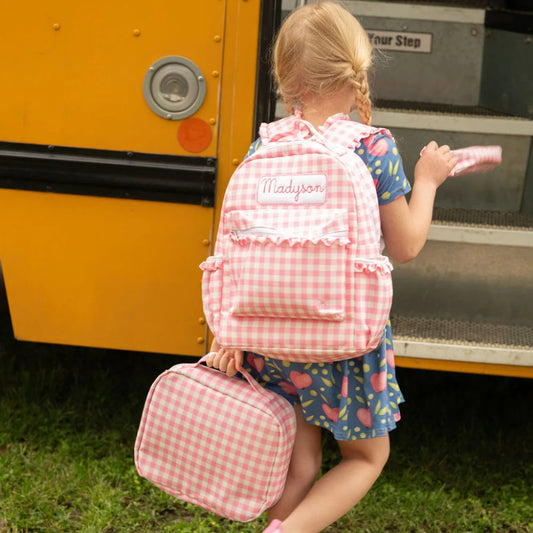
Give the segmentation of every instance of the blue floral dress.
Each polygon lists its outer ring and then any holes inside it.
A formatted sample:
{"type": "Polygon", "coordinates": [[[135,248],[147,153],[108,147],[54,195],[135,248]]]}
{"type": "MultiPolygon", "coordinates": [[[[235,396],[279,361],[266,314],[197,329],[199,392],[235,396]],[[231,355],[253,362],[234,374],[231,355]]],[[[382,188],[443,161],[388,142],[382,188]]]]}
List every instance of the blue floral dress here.
{"type": "MultiPolygon", "coordinates": [[[[380,347],[360,357],[332,363],[301,363],[284,361],[249,352],[245,353],[244,366],[261,385],[282,395],[293,405],[300,404],[304,419],[309,423],[322,427],[332,432],[335,439],[344,441],[384,436],[396,427],[396,423],[400,418],[399,404],[404,400],[396,379],[391,325],[389,321],[385,329],[380,347]]],[[[395,142],[384,134],[378,133],[363,139],[356,151],[367,165],[375,183],[379,204],[384,205],[408,193],[412,189],[404,173],[402,163],[395,142]]],[[[247,156],[256,151],[261,143],[259,139],[251,145],[247,156]]]]}

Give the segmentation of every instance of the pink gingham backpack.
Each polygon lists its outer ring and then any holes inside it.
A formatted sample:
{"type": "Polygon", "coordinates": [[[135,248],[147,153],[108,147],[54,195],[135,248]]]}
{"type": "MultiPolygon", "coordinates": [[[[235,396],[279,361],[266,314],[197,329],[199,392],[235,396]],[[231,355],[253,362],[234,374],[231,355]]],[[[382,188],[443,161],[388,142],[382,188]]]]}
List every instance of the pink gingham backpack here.
{"type": "Polygon", "coordinates": [[[242,349],[285,360],[304,362],[325,362],[350,358],[367,353],[379,345],[388,317],[392,299],[391,262],[381,254],[379,209],[375,185],[365,164],[354,151],[362,139],[378,132],[389,133],[350,121],[348,116],[341,114],[331,116],[318,131],[297,114],[260,127],[261,147],[241,163],[233,175],[225,193],[214,254],[200,265],[203,271],[202,290],[204,310],[209,326],[222,347],[242,349]]]}
{"type": "Polygon", "coordinates": [[[220,371],[200,365],[204,358],[196,363],[175,365],[160,375],[153,384],[146,399],[135,443],[135,464],[139,474],[167,493],[232,520],[246,522],[254,519],[278,501],[284,488],[296,430],[296,420],[294,410],[288,401],[274,392],[263,388],[247,373],[242,372],[246,380],[231,378],[220,371]]]}

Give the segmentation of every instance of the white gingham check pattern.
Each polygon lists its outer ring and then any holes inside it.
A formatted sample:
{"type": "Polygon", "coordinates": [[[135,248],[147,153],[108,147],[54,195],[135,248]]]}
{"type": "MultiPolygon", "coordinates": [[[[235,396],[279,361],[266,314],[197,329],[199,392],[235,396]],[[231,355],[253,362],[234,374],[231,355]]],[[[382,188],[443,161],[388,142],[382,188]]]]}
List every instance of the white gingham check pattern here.
{"type": "Polygon", "coordinates": [[[209,324],[222,347],[244,349],[285,360],[310,362],[333,361],[361,355],[375,348],[380,341],[389,314],[392,298],[391,263],[381,254],[379,209],[375,187],[369,172],[362,160],[353,151],[362,137],[381,131],[352,122],[342,114],[329,119],[318,132],[295,115],[261,127],[262,147],[242,163],[232,177],[225,194],[214,256],[202,264],[204,309],[209,324]],[[266,206],[258,204],[258,185],[265,176],[292,176],[327,176],[324,204],[275,204],[266,206]]]}
{"type": "Polygon", "coordinates": [[[489,170],[500,164],[502,160],[502,150],[501,146],[491,145],[493,146],[473,146],[455,150],[452,150],[458,161],[456,165],[449,176],[454,176],[471,174],[484,172],[489,170]]]}
{"type": "Polygon", "coordinates": [[[248,375],[249,382],[236,378],[228,378],[224,373],[196,364],[177,364],[159,376],[150,389],[143,412],[135,444],[135,463],[139,474],[166,492],[183,500],[200,506],[223,517],[244,522],[253,520],[278,500],[283,491],[293,446],[296,427],[294,410],[287,400],[273,392],[262,388],[248,375]]]}

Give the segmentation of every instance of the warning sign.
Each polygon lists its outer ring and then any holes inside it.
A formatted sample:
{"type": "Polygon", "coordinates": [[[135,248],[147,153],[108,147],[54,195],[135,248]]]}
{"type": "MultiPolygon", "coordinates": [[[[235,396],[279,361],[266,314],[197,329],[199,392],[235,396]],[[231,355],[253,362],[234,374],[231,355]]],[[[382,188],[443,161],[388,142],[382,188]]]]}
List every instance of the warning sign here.
{"type": "Polygon", "coordinates": [[[401,32],[374,30],[368,30],[368,35],[372,44],[376,48],[386,50],[390,50],[406,52],[431,53],[432,41],[432,34],[428,33],[419,33],[401,32]]]}

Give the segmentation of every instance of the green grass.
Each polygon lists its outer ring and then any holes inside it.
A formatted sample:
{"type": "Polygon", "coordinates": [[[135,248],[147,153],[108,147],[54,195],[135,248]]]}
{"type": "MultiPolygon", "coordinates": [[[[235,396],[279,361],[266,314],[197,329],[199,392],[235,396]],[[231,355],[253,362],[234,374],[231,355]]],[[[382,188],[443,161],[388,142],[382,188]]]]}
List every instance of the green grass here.
{"type": "MultiPolygon", "coordinates": [[[[0,334],[0,532],[199,532],[258,532],[265,526],[265,517],[248,524],[233,523],[166,495],[138,476],[133,463],[133,445],[143,404],[150,384],[161,371],[177,362],[175,357],[14,342],[6,331],[0,334]]],[[[391,434],[392,448],[390,462],[372,490],[354,510],[326,531],[331,532],[533,532],[532,403],[531,382],[519,379],[463,375],[398,369],[400,383],[407,400],[398,429],[391,434]]],[[[332,466],[338,458],[334,442],[325,435],[325,468],[332,466]]]]}

